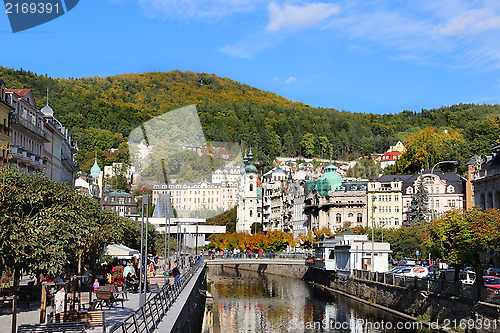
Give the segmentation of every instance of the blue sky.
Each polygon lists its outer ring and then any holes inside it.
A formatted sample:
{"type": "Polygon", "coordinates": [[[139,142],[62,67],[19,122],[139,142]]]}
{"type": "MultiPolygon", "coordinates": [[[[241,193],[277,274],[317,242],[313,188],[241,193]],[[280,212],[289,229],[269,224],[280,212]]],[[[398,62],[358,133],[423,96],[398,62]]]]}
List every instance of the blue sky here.
{"type": "Polygon", "coordinates": [[[186,70],[216,74],[313,106],[368,113],[395,113],[405,110],[418,111],[458,103],[500,103],[500,2],[496,0],[463,1],[459,0],[356,0],[331,2],[260,0],[82,0],[75,8],[57,19],[29,30],[12,34],[6,13],[0,13],[0,65],[16,69],[21,68],[53,77],[86,77],[157,71],[186,70]]]}

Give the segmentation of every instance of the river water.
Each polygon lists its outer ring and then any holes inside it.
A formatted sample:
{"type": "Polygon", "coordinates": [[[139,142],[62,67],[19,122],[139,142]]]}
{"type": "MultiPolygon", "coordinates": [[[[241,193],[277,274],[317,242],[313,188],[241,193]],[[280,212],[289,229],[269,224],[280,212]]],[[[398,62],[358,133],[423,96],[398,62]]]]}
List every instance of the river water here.
{"type": "Polygon", "coordinates": [[[210,266],[208,274],[208,290],[213,297],[213,301],[207,300],[202,333],[285,332],[407,332],[424,332],[419,323],[409,322],[385,312],[316,286],[298,279],[281,277],[268,274],[210,266]]]}

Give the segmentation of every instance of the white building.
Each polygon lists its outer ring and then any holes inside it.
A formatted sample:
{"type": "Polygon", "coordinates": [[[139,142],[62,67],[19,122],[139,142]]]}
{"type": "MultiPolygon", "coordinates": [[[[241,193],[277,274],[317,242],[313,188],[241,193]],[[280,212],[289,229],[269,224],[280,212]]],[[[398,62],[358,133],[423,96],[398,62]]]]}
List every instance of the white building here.
{"type": "Polygon", "coordinates": [[[256,222],[262,223],[262,211],[261,206],[262,196],[258,187],[259,183],[257,171],[256,167],[253,164],[253,155],[251,151],[244,159],[245,167],[240,178],[239,189],[237,196],[237,215],[236,232],[251,232],[251,225],[256,222]]]}
{"type": "Polygon", "coordinates": [[[354,270],[367,270],[380,272],[384,272],[388,271],[388,257],[391,252],[389,243],[373,242],[369,241],[367,235],[358,235],[351,232],[345,232],[334,237],[334,239],[322,241],[314,244],[315,252],[315,267],[319,269],[330,270],[335,271],[340,274],[349,274],[354,270]],[[372,266],[372,257],[374,264],[372,266]]]}

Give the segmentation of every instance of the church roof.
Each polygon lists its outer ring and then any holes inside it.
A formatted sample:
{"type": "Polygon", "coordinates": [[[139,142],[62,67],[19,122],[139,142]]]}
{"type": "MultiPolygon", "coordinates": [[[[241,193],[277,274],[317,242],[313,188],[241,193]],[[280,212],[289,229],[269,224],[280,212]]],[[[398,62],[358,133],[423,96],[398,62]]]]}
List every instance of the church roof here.
{"type": "Polygon", "coordinates": [[[318,179],[316,187],[319,194],[323,196],[327,196],[329,191],[334,191],[342,185],[343,179],[341,175],[336,171],[337,167],[331,164],[324,167],[325,173],[318,179]]]}
{"type": "Polygon", "coordinates": [[[102,171],[97,162],[97,158],[96,156],[94,164],[91,169],[90,171],[90,175],[94,177],[98,177],[102,172],[102,171]]]}

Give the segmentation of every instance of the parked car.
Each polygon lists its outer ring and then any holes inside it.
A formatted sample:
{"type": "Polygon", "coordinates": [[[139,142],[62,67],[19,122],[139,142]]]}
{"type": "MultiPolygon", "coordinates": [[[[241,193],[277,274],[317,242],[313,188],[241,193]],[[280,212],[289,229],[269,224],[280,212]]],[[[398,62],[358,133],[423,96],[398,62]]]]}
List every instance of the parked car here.
{"type": "MultiPolygon", "coordinates": [[[[472,271],[467,270],[461,270],[459,274],[459,281],[464,284],[474,284],[474,283],[476,279],[476,273],[472,271]]],[[[441,270],[440,274],[440,278],[446,281],[452,282],[454,281],[454,277],[455,271],[450,269],[446,270],[441,270]]]]}
{"type": "Polygon", "coordinates": [[[422,278],[428,275],[429,271],[427,267],[419,266],[415,267],[406,267],[397,273],[395,274],[411,277],[415,277],[422,278]]]}
{"type": "Polygon", "coordinates": [[[406,266],[414,266],[416,263],[415,259],[409,258],[403,258],[403,259],[399,261],[399,265],[406,266]]]}
{"type": "Polygon", "coordinates": [[[493,276],[500,277],[500,268],[490,268],[486,270],[486,274],[489,276],[493,276]]]}
{"type": "Polygon", "coordinates": [[[500,278],[496,276],[484,276],[484,284],[487,289],[487,295],[490,297],[499,297],[500,295],[500,278]]]}
{"type": "Polygon", "coordinates": [[[388,273],[391,273],[396,274],[400,271],[406,268],[407,267],[400,266],[396,266],[398,267],[395,267],[388,271],[388,273]]]}

